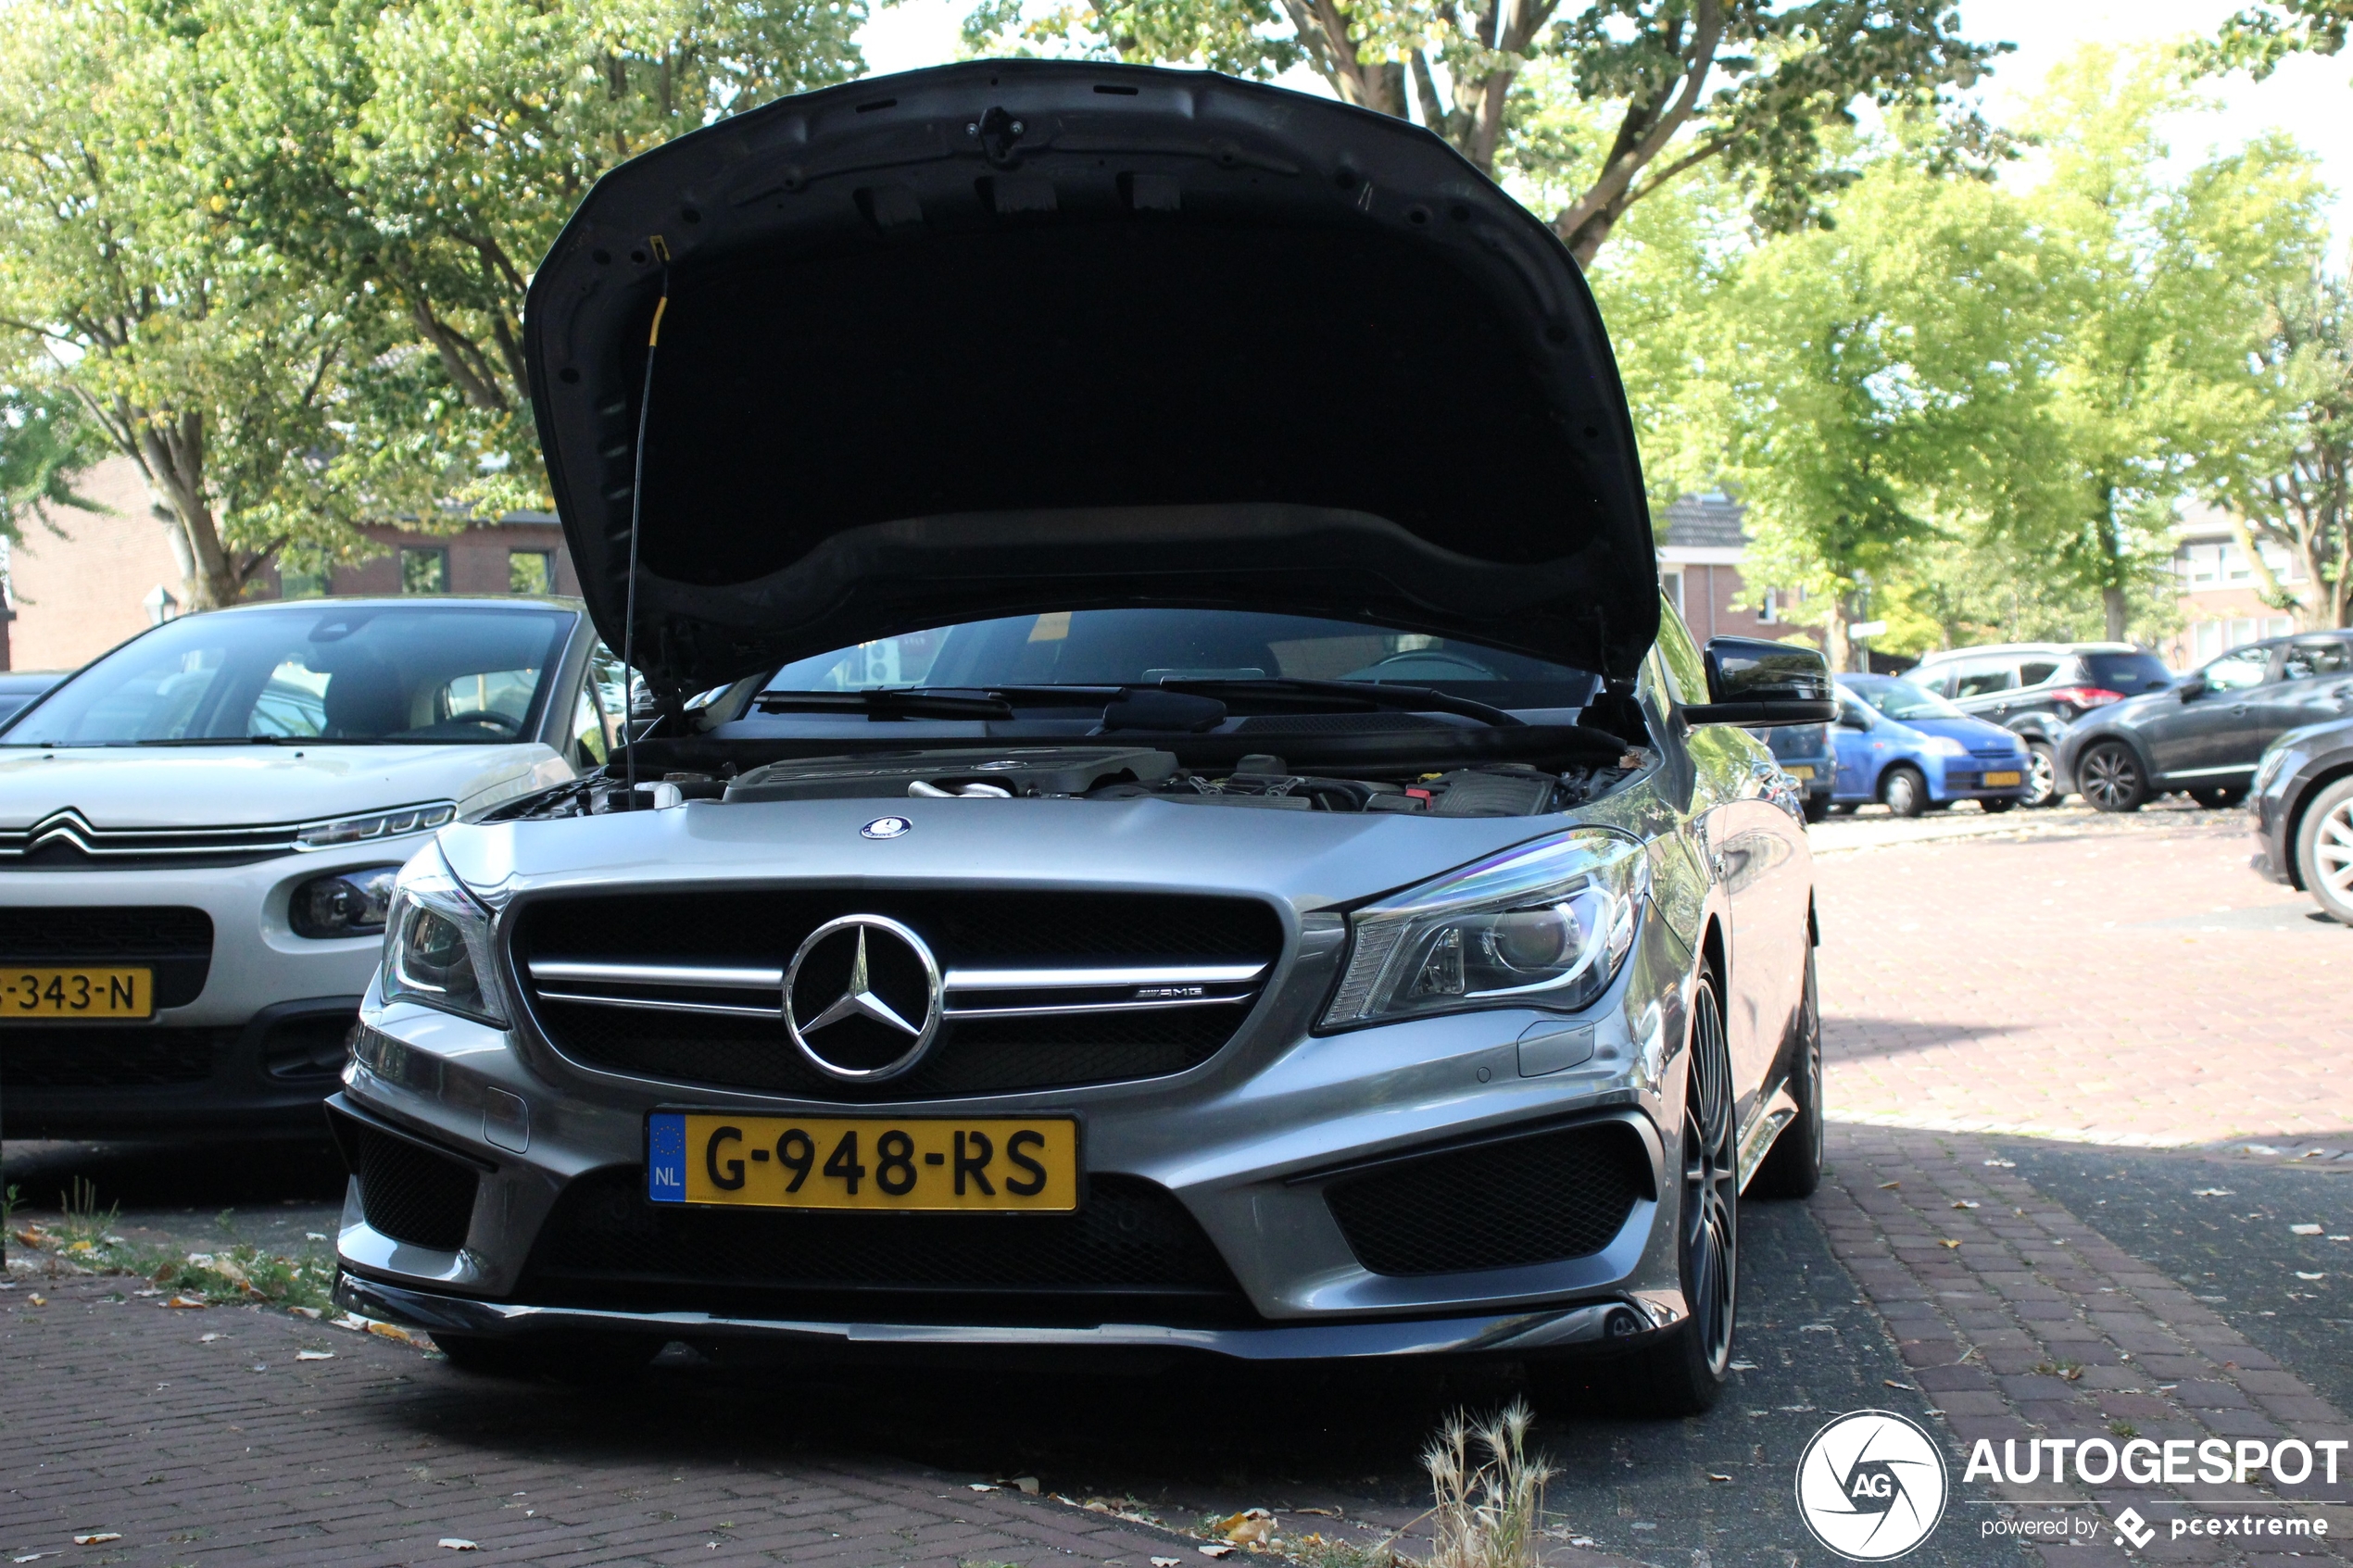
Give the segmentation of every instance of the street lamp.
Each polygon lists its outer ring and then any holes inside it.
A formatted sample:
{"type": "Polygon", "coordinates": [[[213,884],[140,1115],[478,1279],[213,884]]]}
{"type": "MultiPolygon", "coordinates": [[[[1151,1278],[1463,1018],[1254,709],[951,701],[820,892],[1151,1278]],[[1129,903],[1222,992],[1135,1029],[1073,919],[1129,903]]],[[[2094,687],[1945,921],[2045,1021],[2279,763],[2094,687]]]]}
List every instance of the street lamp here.
{"type": "Polygon", "coordinates": [[[158,584],[151,588],[142,601],[152,627],[176,617],[179,609],[178,600],[164,586],[158,584]]]}

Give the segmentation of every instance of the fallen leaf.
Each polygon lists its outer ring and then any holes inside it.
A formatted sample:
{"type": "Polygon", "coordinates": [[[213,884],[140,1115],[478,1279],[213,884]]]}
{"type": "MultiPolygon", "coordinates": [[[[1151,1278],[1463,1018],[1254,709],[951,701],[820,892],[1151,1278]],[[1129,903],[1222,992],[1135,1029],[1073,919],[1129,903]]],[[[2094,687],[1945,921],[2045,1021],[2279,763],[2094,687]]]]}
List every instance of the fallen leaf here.
{"type": "Polygon", "coordinates": [[[95,1244],[85,1238],[72,1243],[64,1250],[73,1254],[89,1254],[95,1251],[95,1244]]]}
{"type": "Polygon", "coordinates": [[[1221,1559],[1231,1555],[1236,1549],[1230,1545],[1204,1545],[1196,1549],[1201,1555],[1215,1559],[1221,1559]]]}
{"type": "Polygon", "coordinates": [[[2320,1281],[2326,1277],[2325,1273],[2307,1273],[2298,1271],[2296,1275],[2299,1279],[2309,1281],[2320,1281]]]}
{"type": "Polygon", "coordinates": [[[115,1541],[121,1538],[120,1532],[96,1532],[88,1534],[77,1535],[71,1537],[75,1545],[94,1545],[115,1541]]]}
{"type": "Polygon", "coordinates": [[[202,1309],[208,1306],[208,1302],[200,1297],[192,1297],[176,1293],[164,1302],[165,1307],[172,1309],[202,1309]]]}
{"type": "Polygon", "coordinates": [[[1570,1546],[1589,1549],[1597,1548],[1599,1544],[1595,1538],[1584,1536],[1570,1536],[1569,1540],[1570,1546]]]}
{"type": "Polygon", "coordinates": [[[409,1331],[397,1325],[370,1320],[366,1325],[366,1332],[405,1344],[415,1345],[419,1341],[409,1331]]]}
{"type": "Polygon", "coordinates": [[[2289,1226],[2291,1234],[2300,1236],[2316,1236],[2322,1234],[2323,1228],[2318,1223],[2299,1223],[2289,1226]]]}
{"type": "Polygon", "coordinates": [[[1970,1200],[1961,1199],[1953,1201],[1952,1207],[1956,1210],[1974,1210],[1980,1207],[1980,1203],[1970,1200]]]}
{"type": "Polygon", "coordinates": [[[2207,1197],[2215,1197],[2234,1196],[2234,1190],[2217,1187],[2193,1189],[2193,1196],[2207,1197]]]}
{"type": "Polygon", "coordinates": [[[321,1310],[314,1307],[296,1306],[288,1310],[294,1314],[313,1321],[319,1321],[322,1315],[321,1310]]]}
{"type": "Polygon", "coordinates": [[[1175,1557],[1152,1556],[1149,1560],[1151,1568],[1179,1568],[1182,1560],[1175,1557]]]}
{"type": "Polygon", "coordinates": [[[460,1551],[472,1551],[480,1549],[477,1543],[472,1540],[459,1537],[442,1537],[435,1543],[439,1548],[460,1551]]]}
{"type": "Polygon", "coordinates": [[[1982,1162],[1984,1167],[2010,1169],[2016,1167],[2016,1161],[2001,1159],[1986,1159],[1982,1162]]]}
{"type": "Polygon", "coordinates": [[[1040,1485],[1037,1477],[1030,1475],[1023,1475],[1011,1478],[1009,1484],[1027,1495],[1038,1495],[1040,1489],[1040,1485]]]}
{"type": "Polygon", "coordinates": [[[204,1334],[199,1336],[198,1343],[211,1343],[226,1337],[224,1334],[216,1331],[204,1334]]]}
{"type": "Polygon", "coordinates": [[[1252,1508],[1236,1513],[1220,1522],[1214,1528],[1230,1543],[1247,1546],[1265,1546],[1273,1535],[1274,1516],[1265,1508],[1252,1508]]]}
{"type": "Polygon", "coordinates": [[[1884,1190],[1900,1188],[1900,1181],[1889,1181],[1879,1184],[1880,1189],[1884,1190]]]}
{"type": "Polygon", "coordinates": [[[312,1241],[324,1241],[329,1238],[322,1233],[305,1232],[305,1239],[312,1241]]]}
{"type": "Polygon", "coordinates": [[[1758,1370],[1758,1364],[1743,1361],[1735,1361],[1728,1363],[1728,1370],[1743,1372],[1758,1370]]]}
{"type": "Polygon", "coordinates": [[[1939,1245],[1947,1248],[1957,1248],[1962,1244],[1957,1240],[1946,1238],[1941,1239],[1939,1245]]]}
{"type": "Polygon", "coordinates": [[[977,1492],[988,1492],[1001,1489],[995,1485],[988,1483],[967,1483],[968,1489],[977,1492]]]}
{"type": "Polygon", "coordinates": [[[296,1353],[296,1360],[300,1361],[318,1361],[335,1358],[333,1352],[312,1350],[301,1350],[296,1353]]]}
{"type": "Polygon", "coordinates": [[[27,1298],[30,1305],[37,1307],[45,1306],[48,1300],[37,1292],[30,1294],[27,1298]]]}
{"type": "Polygon", "coordinates": [[[1882,1379],[1884,1386],[1893,1388],[1909,1390],[1914,1386],[1891,1379],[1882,1379]]]}
{"type": "Polygon", "coordinates": [[[1734,1478],[1729,1474],[1715,1473],[1707,1473],[1707,1478],[1710,1482],[1726,1483],[1731,1482],[1734,1478]]]}

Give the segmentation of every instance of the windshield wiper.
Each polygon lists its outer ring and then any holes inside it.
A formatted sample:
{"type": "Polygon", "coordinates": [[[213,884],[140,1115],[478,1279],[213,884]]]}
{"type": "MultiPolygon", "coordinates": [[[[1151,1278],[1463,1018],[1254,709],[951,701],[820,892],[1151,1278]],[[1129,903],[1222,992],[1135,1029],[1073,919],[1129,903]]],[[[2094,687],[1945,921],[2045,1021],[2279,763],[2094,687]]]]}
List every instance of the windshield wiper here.
{"type": "Polygon", "coordinates": [[[1339,700],[1364,710],[1388,709],[1444,712],[1475,719],[1494,727],[1525,727],[1526,721],[1505,709],[1426,687],[1382,683],[1281,677],[1165,679],[1157,684],[1161,689],[1213,696],[1238,695],[1300,696],[1339,700]]]}

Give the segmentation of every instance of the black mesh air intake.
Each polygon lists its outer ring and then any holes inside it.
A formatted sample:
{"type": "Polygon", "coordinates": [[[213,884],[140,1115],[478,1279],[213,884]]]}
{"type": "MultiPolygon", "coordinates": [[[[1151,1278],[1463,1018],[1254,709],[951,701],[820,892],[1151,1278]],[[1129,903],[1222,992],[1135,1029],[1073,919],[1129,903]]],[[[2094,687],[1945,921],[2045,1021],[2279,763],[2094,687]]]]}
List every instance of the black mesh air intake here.
{"type": "Polygon", "coordinates": [[[18,907],[0,909],[0,961],[35,965],[147,966],[154,972],[154,1005],[159,1009],[187,1005],[202,993],[215,936],[211,918],[202,909],[183,907],[18,907]]]}
{"type": "Polygon", "coordinates": [[[1080,1211],[1068,1215],[822,1213],[690,1207],[648,1203],[642,1167],[595,1171],[573,1181],[560,1196],[533,1251],[523,1298],[545,1305],[694,1311],[812,1320],[975,1323],[1231,1322],[1256,1320],[1220,1255],[1184,1206],[1165,1189],[1147,1180],[1116,1174],[1093,1176],[1080,1211]]]}
{"type": "Polygon", "coordinates": [[[477,1170],[461,1160],[344,1114],[333,1118],[339,1144],[359,1185],[362,1210],[369,1226],[395,1240],[436,1250],[455,1250],[463,1246],[469,1232],[478,1181],[477,1170]]]}
{"type": "Polygon", "coordinates": [[[1519,1136],[1402,1160],[1334,1183],[1326,1198],[1351,1248],[1366,1270],[1384,1275],[1426,1275],[1510,1267],[1588,1257],[1609,1244],[1651,1185],[1646,1155],[1634,1131],[1613,1122],[1519,1136]]]}
{"type": "Polygon", "coordinates": [[[212,1076],[218,1051],[236,1042],[240,1028],[160,1028],[146,1024],[69,1023],[46,1027],[14,1024],[0,1026],[0,1089],[157,1087],[204,1083],[212,1076]]]}

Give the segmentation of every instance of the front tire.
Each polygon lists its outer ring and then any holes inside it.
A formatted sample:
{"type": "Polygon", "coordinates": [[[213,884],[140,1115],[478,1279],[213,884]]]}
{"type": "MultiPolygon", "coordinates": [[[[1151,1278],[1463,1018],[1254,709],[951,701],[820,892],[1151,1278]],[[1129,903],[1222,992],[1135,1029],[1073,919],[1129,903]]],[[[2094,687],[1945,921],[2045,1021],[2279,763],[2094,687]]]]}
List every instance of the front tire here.
{"type": "Polygon", "coordinates": [[[2301,881],[2323,911],[2338,922],[2353,926],[2353,778],[2341,779],[2324,789],[2308,809],[2297,831],[2295,852],[2301,881]]]}
{"type": "Polygon", "coordinates": [[[1806,958],[1798,1038],[1788,1085],[1797,1107],[1796,1114],[1783,1129],[1751,1180],[1746,1194],[1762,1199],[1801,1199],[1811,1196],[1818,1187],[1824,1162],[1823,1081],[1820,1019],[1814,953],[1809,947],[1806,958]]]}
{"type": "Polygon", "coordinates": [[[1894,815],[1903,818],[1919,818],[1928,809],[1929,796],[1924,778],[1918,771],[1907,766],[1897,766],[1889,770],[1881,783],[1881,797],[1894,815]]]}
{"type": "Polygon", "coordinates": [[[2062,798],[2057,787],[2057,771],[2054,749],[2046,742],[2030,741],[2027,772],[2028,792],[2022,803],[2032,809],[2058,806],[2062,798]]]}
{"type": "Polygon", "coordinates": [[[1593,1408],[1642,1418],[1672,1419],[1702,1413],[1718,1403],[1729,1373],[1737,1301],[1738,1181],[1730,1063],[1712,962],[1703,962],[1695,989],[1680,1148],[1680,1186],[1676,1223],[1680,1281],[1690,1316],[1640,1349],[1617,1357],[1537,1362],[1529,1368],[1540,1402],[1553,1408],[1593,1408]]]}
{"type": "Polygon", "coordinates": [[[2148,784],[2138,759],[2127,745],[2111,741],[2093,746],[2083,754],[2077,771],[2082,794],[2095,809],[2108,813],[2137,812],[2149,797],[2148,784]]]}

